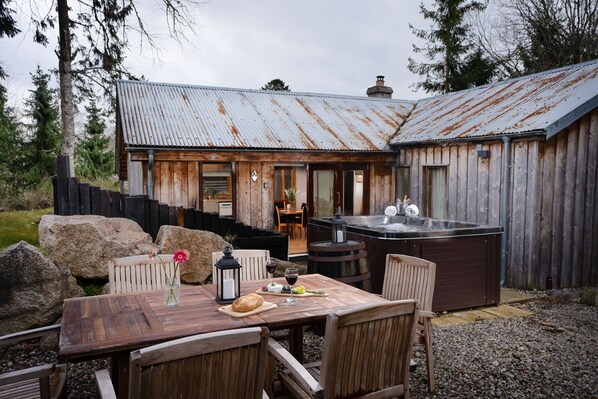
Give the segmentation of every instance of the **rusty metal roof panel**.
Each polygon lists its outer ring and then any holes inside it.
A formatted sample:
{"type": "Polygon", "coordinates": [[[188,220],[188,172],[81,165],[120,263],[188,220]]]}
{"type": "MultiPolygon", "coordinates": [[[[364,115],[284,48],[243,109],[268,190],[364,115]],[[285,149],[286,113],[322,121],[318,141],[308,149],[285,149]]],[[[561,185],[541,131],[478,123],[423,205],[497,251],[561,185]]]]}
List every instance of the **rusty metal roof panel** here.
{"type": "Polygon", "coordinates": [[[391,144],[402,144],[464,139],[488,138],[494,136],[523,134],[531,132],[545,134],[547,138],[557,133],[574,120],[598,105],[598,60],[593,61],[462,91],[418,101],[414,110],[396,136],[391,140],[391,144]]]}
{"type": "Polygon", "coordinates": [[[377,151],[386,149],[388,142],[416,104],[410,101],[291,92],[278,92],[130,81],[117,81],[117,89],[120,117],[125,143],[130,146],[153,147],[214,148],[243,148],[344,151],[377,151]]]}

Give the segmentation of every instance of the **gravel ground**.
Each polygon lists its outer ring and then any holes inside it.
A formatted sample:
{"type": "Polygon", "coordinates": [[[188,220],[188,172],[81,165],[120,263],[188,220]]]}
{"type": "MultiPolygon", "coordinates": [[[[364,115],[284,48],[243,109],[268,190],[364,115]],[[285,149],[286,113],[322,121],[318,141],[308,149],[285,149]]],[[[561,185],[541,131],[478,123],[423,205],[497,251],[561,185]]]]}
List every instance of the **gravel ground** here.
{"type": "MultiPolygon", "coordinates": [[[[425,357],[421,347],[416,348],[415,357],[418,367],[410,379],[411,398],[581,398],[598,399],[598,308],[569,302],[559,302],[540,298],[535,301],[515,306],[532,312],[533,316],[475,322],[471,324],[433,329],[437,389],[432,395],[427,391],[425,357]]],[[[68,386],[69,398],[93,398],[95,389],[92,374],[94,369],[108,368],[108,361],[104,359],[98,361],[69,364],[68,386]]],[[[35,344],[0,350],[0,372],[22,367],[35,362],[54,361],[55,353],[50,350],[42,350],[35,344]]],[[[322,349],[323,338],[308,332],[305,338],[306,362],[318,358],[322,349]]]]}

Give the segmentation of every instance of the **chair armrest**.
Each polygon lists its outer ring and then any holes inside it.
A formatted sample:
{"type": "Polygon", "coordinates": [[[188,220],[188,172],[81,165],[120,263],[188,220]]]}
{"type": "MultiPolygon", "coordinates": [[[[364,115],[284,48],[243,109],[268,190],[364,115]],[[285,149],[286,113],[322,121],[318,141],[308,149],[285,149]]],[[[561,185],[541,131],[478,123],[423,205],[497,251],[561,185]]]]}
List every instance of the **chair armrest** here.
{"type": "Polygon", "coordinates": [[[37,366],[26,369],[9,372],[0,375],[0,386],[8,385],[13,383],[18,382],[24,381],[32,379],[38,379],[43,377],[47,377],[53,374],[56,370],[56,366],[52,364],[44,364],[46,365],[37,366]]]}
{"type": "Polygon", "coordinates": [[[270,337],[268,343],[268,350],[276,359],[282,363],[295,378],[298,384],[313,396],[320,392],[323,392],[324,389],[314,377],[310,375],[304,367],[283,347],[279,343],[270,337]]]}
{"type": "Polygon", "coordinates": [[[23,341],[45,336],[51,335],[53,334],[57,336],[60,332],[60,324],[56,324],[52,325],[43,327],[19,332],[6,335],[0,337],[0,347],[17,343],[23,341]]]}
{"type": "Polygon", "coordinates": [[[117,399],[116,395],[108,370],[103,369],[95,371],[96,385],[96,397],[103,399],[117,399]]]}
{"type": "Polygon", "coordinates": [[[429,311],[420,310],[419,312],[419,316],[430,318],[432,318],[436,316],[436,313],[429,311]]]}

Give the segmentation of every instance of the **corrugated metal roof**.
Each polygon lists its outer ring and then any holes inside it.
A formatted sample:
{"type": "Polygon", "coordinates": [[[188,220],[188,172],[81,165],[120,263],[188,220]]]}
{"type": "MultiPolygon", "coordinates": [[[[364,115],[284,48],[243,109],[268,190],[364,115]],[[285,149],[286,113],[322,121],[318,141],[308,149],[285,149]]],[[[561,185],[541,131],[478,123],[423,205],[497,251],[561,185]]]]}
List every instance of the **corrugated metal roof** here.
{"type": "Polygon", "coordinates": [[[129,146],[200,148],[243,148],[344,151],[378,151],[386,149],[390,139],[415,105],[415,102],[384,99],[289,92],[278,92],[130,81],[117,81],[117,91],[121,124],[125,143],[129,146]]]}
{"type": "Polygon", "coordinates": [[[462,91],[420,100],[406,122],[390,143],[395,144],[404,144],[461,139],[472,139],[503,135],[523,134],[529,132],[540,132],[550,137],[598,105],[598,60],[593,61],[462,91]]]}

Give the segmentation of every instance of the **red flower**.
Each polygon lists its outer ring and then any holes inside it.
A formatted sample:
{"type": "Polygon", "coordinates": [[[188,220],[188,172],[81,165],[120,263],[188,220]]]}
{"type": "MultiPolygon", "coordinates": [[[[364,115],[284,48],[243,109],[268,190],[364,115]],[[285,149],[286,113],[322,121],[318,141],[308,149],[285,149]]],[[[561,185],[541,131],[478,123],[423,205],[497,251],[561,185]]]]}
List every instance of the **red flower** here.
{"type": "Polygon", "coordinates": [[[175,252],[173,258],[175,262],[180,263],[184,263],[189,257],[189,252],[186,250],[179,250],[175,252]]]}

